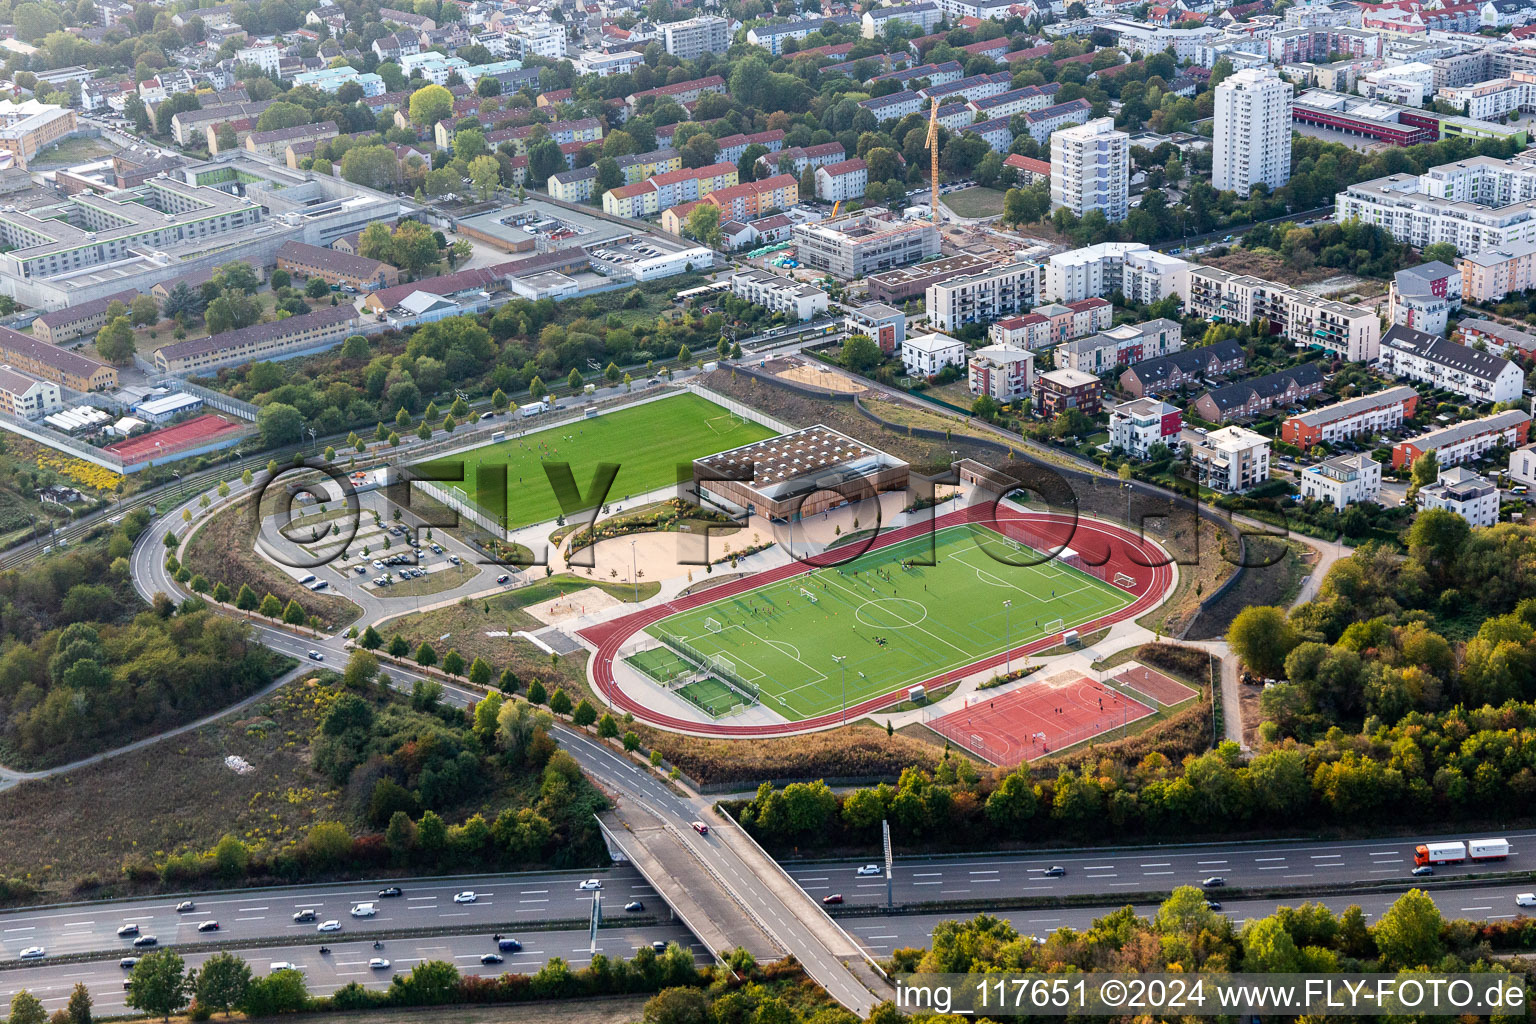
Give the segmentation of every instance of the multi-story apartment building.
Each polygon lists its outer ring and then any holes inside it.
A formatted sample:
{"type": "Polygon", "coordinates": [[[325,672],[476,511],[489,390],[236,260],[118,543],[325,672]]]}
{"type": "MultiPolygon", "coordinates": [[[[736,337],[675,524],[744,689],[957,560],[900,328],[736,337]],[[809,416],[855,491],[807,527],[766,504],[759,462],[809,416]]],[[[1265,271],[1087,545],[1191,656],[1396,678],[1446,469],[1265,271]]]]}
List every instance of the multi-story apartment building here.
{"type": "Polygon", "coordinates": [[[837,141],[808,147],[792,147],[773,153],[765,154],[759,158],[759,166],[767,167],[771,171],[794,174],[797,178],[809,167],[814,168],[842,161],[846,155],[842,144],[837,141]]]}
{"type": "Polygon", "coordinates": [[[1381,484],[1381,465],[1367,453],[1358,453],[1331,458],[1303,469],[1298,480],[1301,499],[1325,502],[1341,512],[1351,504],[1378,501],[1381,484]]]}
{"type": "Polygon", "coordinates": [[[863,196],[867,185],[868,174],[866,161],[858,158],[818,167],[815,173],[817,198],[827,202],[849,201],[863,196]]]}
{"type": "Polygon", "coordinates": [[[952,82],[941,84],[932,84],[917,91],[930,105],[935,98],[942,105],[954,102],[967,103],[971,101],[999,95],[1010,89],[1011,75],[1006,71],[964,77],[952,82]]]}
{"type": "Polygon", "coordinates": [[[1000,345],[992,345],[971,352],[968,366],[970,391],[977,396],[986,395],[1003,404],[1019,401],[1029,396],[1033,381],[1034,354],[1028,350],[1000,345]]]}
{"type": "Polygon", "coordinates": [[[1489,303],[1501,301],[1508,294],[1536,287],[1536,241],[1523,241],[1508,244],[1457,257],[1457,267],[1460,275],[1461,295],[1472,302],[1489,303]]]}
{"type": "Polygon", "coordinates": [[[930,2],[912,4],[874,7],[865,11],[862,18],[862,36],[871,39],[882,37],[888,25],[898,23],[916,27],[924,34],[932,32],[941,20],[942,15],[937,4],[930,2]]]}
{"type": "Polygon", "coordinates": [[[989,96],[969,99],[967,105],[972,112],[990,118],[1006,117],[1043,109],[1051,104],[1060,87],[1058,83],[1047,83],[1043,85],[1031,85],[1016,89],[1011,89],[989,96]]]}
{"type": "Polygon", "coordinates": [[[1109,431],[1111,445],[1141,459],[1147,458],[1151,447],[1156,444],[1162,444],[1176,451],[1181,445],[1182,416],[1176,407],[1156,399],[1140,398],[1112,406],[1110,410],[1109,431]]]}
{"type": "Polygon", "coordinates": [[[843,15],[827,18],[805,19],[754,27],[748,30],[747,41],[753,45],[767,49],[772,56],[780,56],[783,52],[783,46],[786,41],[803,39],[811,33],[829,26],[857,23],[858,19],[852,15],[843,15]]]}
{"type": "Polygon", "coordinates": [[[1517,447],[1527,444],[1532,416],[1520,409],[1511,409],[1499,413],[1433,430],[1395,444],[1392,453],[1392,467],[1398,469],[1409,466],[1426,452],[1435,451],[1439,466],[1450,466],[1471,460],[1498,446],[1517,447]]]}
{"type": "Polygon", "coordinates": [[[1091,117],[1092,105],[1086,98],[1081,97],[1023,114],[1029,135],[1040,145],[1045,145],[1055,131],[1076,125],[1083,125],[1091,117]]]}
{"type": "Polygon", "coordinates": [[[1439,469],[1435,483],[1421,488],[1416,496],[1419,510],[1440,509],[1452,512],[1465,520],[1473,528],[1494,526],[1499,521],[1501,496],[1499,488],[1492,482],[1462,465],[1439,469]]]}
{"type": "Polygon", "coordinates": [[[40,339],[21,334],[11,329],[0,327],[0,363],[78,391],[96,391],[117,388],[119,375],[113,367],[75,352],[48,344],[40,339]]]}
{"type": "Polygon", "coordinates": [[[1536,160],[1520,156],[1507,160],[1478,156],[1432,168],[1420,175],[1396,174],[1351,185],[1335,196],[1335,219],[1341,222],[1352,218],[1383,228],[1397,240],[1418,247],[1445,241],[1467,254],[1536,242],[1536,160]]]}
{"type": "Polygon", "coordinates": [[[106,324],[108,311],[113,302],[128,306],[139,293],[134,290],[127,290],[82,303],[43,313],[34,320],[32,326],[33,336],[51,344],[57,345],[76,338],[95,333],[106,324]]]}
{"type": "Polygon", "coordinates": [[[966,345],[957,339],[938,332],[932,332],[912,337],[906,338],[901,347],[900,351],[906,373],[915,377],[928,377],[936,375],[948,366],[965,366],[966,345]]]}
{"type": "Polygon", "coordinates": [[[1416,414],[1419,394],[1412,386],[1402,385],[1371,394],[1354,397],[1291,416],[1281,426],[1281,440],[1305,450],[1322,443],[1339,441],[1364,434],[1374,434],[1399,428],[1416,414]]]}
{"type": "Polygon", "coordinates": [[[1202,418],[1217,423],[1255,416],[1270,409],[1296,406],[1321,392],[1324,384],[1322,371],[1316,363],[1305,363],[1259,377],[1233,383],[1214,389],[1199,397],[1190,408],[1202,418]]]}
{"type": "Polygon", "coordinates": [[[320,351],[338,344],[356,329],[360,322],[357,310],[348,302],[334,307],[322,306],[313,312],[244,328],[209,337],[165,344],[153,353],[154,364],[159,373],[181,375],[204,375],[219,368],[251,362],[280,360],[320,351]]]}
{"type": "Polygon", "coordinates": [[[39,152],[78,130],[77,113],[73,110],[33,99],[18,103],[0,100],[0,152],[12,153],[16,166],[26,168],[39,152]]]}
{"type": "Polygon", "coordinates": [[[552,197],[567,202],[586,202],[593,198],[597,175],[596,165],[589,165],[582,168],[558,172],[548,178],[546,185],[547,190],[552,197]]]}
{"type": "Polygon", "coordinates": [[[691,102],[708,93],[724,94],[728,90],[724,78],[719,75],[712,75],[701,79],[687,81],[654,88],[631,94],[624,99],[627,107],[632,113],[644,99],[651,98],[669,98],[679,103],[691,102]]]}
{"type": "Polygon", "coordinates": [[[1187,349],[1132,365],[1120,377],[1120,389],[1136,397],[1170,394],[1184,388],[1193,387],[1203,379],[1228,376],[1246,368],[1246,351],[1235,339],[1226,339],[1210,345],[1187,349]]]}
{"type": "Polygon", "coordinates": [[[1524,445],[1511,452],[1508,464],[1508,473],[1512,479],[1530,488],[1536,485],[1536,445],[1524,445]]]}
{"type": "Polygon", "coordinates": [[[1191,463],[1196,469],[1200,484],[1221,493],[1240,493],[1265,482],[1269,478],[1270,460],[1270,440],[1262,435],[1238,426],[1228,426],[1202,434],[1186,430],[1181,438],[1191,451],[1191,463]]]}
{"type": "Polygon", "coordinates": [[[1037,303],[1039,265],[1022,261],[972,275],[949,279],[929,286],[926,295],[926,308],[930,322],[940,330],[952,331],[967,323],[994,321],[1029,308],[1037,303]]]}
{"type": "Polygon", "coordinates": [[[1178,295],[1182,300],[1187,298],[1190,263],[1154,250],[1139,242],[1106,242],[1052,255],[1042,268],[1042,298],[1055,302],[1070,302],[1092,297],[1107,297],[1118,291],[1130,302],[1152,304],[1169,295],[1178,295]]]}
{"type": "Polygon", "coordinates": [[[1292,86],[1269,68],[1240,70],[1224,79],[1215,89],[1212,180],[1216,189],[1247,196],[1254,184],[1264,184],[1273,190],[1285,185],[1291,174],[1291,118],[1292,86]]]}
{"type": "Polygon", "coordinates": [[[848,312],[845,319],[845,327],[850,334],[864,333],[877,343],[884,354],[890,356],[899,350],[905,339],[906,315],[899,310],[881,302],[872,302],[848,312]]]}
{"type": "Polygon", "coordinates": [[[902,220],[883,207],[871,207],[833,221],[796,225],[793,232],[798,258],[807,265],[826,269],[835,276],[850,279],[914,263],[939,253],[939,236],[936,228],[931,222],[902,220]]]}
{"type": "Polygon", "coordinates": [[[828,309],[828,295],[811,285],[754,268],[745,268],[734,271],[729,279],[731,291],[740,298],[801,321],[809,320],[828,309]]]}
{"type": "Polygon", "coordinates": [[[666,23],[660,26],[663,44],[668,53],[684,60],[692,60],[705,53],[723,53],[728,49],[730,42],[729,24],[725,18],[706,15],[678,22],[666,23]]]}
{"type": "Polygon", "coordinates": [[[1442,337],[1394,325],[1382,341],[1379,368],[1387,374],[1427,383],[1463,396],[1472,401],[1486,403],[1511,402],[1519,399],[1523,382],[1523,373],[1518,365],[1505,358],[1458,344],[1442,337]]]}
{"type": "Polygon", "coordinates": [[[641,182],[612,189],[603,195],[603,209],[609,214],[634,218],[654,215],[670,207],[704,197],[714,191],[736,185],[738,176],[737,165],[722,162],[697,168],[684,168],[658,175],[641,182]]]}
{"type": "Polygon", "coordinates": [[[1117,366],[1125,366],[1177,352],[1183,348],[1182,327],[1176,320],[1156,319],[1139,325],[1122,324],[1089,336],[1066,342],[1056,349],[1055,358],[1057,366],[1095,374],[1105,374],[1117,366]]]}
{"type": "Polygon", "coordinates": [[[755,219],[774,210],[787,210],[799,201],[798,182],[794,175],[780,174],[768,178],[747,182],[714,191],[703,197],[703,201],[708,202],[721,208],[721,221],[734,220],[741,222],[755,219]]]}
{"type": "Polygon", "coordinates": [[[931,104],[918,93],[911,91],[902,91],[861,101],[857,104],[861,109],[870,111],[880,123],[903,118],[926,110],[931,104]]]}
{"type": "Polygon", "coordinates": [[[1097,209],[1112,223],[1126,219],[1129,207],[1129,135],[1114,129],[1112,118],[1100,118],[1078,126],[1057,130],[1051,136],[1051,195],[1053,207],[1065,207],[1079,217],[1097,209]]]}
{"type": "Polygon", "coordinates": [[[307,124],[268,131],[256,131],[247,136],[244,147],[248,152],[282,162],[289,145],[301,142],[317,142],[338,137],[339,132],[335,121],[327,121],[314,124],[307,124]]]}
{"type": "Polygon", "coordinates": [[[17,371],[8,366],[0,366],[0,413],[21,419],[35,420],[63,409],[61,388],[57,382],[37,378],[17,371]]]}
{"type": "Polygon", "coordinates": [[[1433,334],[1444,334],[1450,313],[1461,308],[1462,292],[1462,279],[1460,271],[1440,261],[1434,261],[1396,272],[1389,291],[1388,319],[1394,324],[1433,334]]]}
{"type": "Polygon", "coordinates": [[[1103,388],[1098,376],[1069,369],[1056,369],[1036,375],[1031,391],[1033,413],[1038,417],[1050,418],[1071,408],[1092,416],[1101,409],[1103,388]]]}
{"type": "Polygon", "coordinates": [[[1248,324],[1257,319],[1269,319],[1271,326],[1293,343],[1324,349],[1350,362],[1369,362],[1376,359],[1380,346],[1380,322],[1376,311],[1321,298],[1277,283],[1230,273],[1211,266],[1192,267],[1186,309],[1187,315],[1209,317],[1215,321],[1248,324]]]}
{"type": "Polygon", "coordinates": [[[1536,335],[1503,323],[1477,318],[1468,318],[1459,322],[1457,329],[1460,343],[1469,347],[1480,341],[1488,351],[1512,358],[1529,359],[1536,355],[1536,335]]]}

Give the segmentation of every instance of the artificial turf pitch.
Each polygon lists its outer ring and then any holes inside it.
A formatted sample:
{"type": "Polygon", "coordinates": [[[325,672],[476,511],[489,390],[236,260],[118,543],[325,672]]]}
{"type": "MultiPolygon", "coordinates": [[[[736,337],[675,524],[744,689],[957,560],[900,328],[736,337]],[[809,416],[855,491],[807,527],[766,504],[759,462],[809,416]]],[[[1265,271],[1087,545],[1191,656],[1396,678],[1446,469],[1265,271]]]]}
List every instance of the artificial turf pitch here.
{"type": "MultiPolygon", "coordinates": [[[[441,484],[468,499],[475,500],[478,466],[507,466],[508,526],[514,527],[555,519],[562,511],[542,464],[546,462],[567,462],[579,493],[587,495],[599,463],[617,463],[620,468],[604,501],[620,503],[629,497],[668,487],[692,478],[693,460],[774,436],[774,431],[754,421],[745,420],[694,394],[686,393],[540,431],[536,420],[525,424],[531,433],[457,455],[444,462],[463,462],[463,484],[441,484]]],[[[509,430],[526,426],[515,419],[509,430]]],[[[482,508],[492,503],[476,501],[482,508]]]]}
{"type": "Polygon", "coordinates": [[[789,720],[805,720],[842,708],[845,667],[847,706],[918,683],[1049,634],[1046,625],[1059,617],[1069,629],[1130,605],[1135,596],[1055,559],[1032,565],[1007,564],[988,553],[995,550],[1015,562],[1028,560],[1030,553],[982,526],[966,523],[871,552],[839,568],[823,568],[668,617],[648,628],[653,636],[678,638],[701,655],[728,659],[738,676],[760,689],[762,704],[789,720]],[[901,568],[902,561],[929,559],[937,564],[901,568]],[[847,656],[843,666],[833,656],[847,656]]]}

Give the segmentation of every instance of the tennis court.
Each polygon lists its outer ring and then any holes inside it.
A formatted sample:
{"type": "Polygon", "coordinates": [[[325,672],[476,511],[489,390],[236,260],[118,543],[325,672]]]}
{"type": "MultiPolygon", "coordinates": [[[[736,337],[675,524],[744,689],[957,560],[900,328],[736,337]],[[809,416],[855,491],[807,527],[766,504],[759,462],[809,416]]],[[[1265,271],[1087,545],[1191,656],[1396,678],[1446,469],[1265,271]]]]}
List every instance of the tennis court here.
{"type": "Polygon", "coordinates": [[[979,696],[967,706],[928,723],[929,728],[994,764],[1009,767],[1124,728],[1154,713],[1153,709],[1127,695],[1085,677],[1075,675],[1065,679],[1057,678],[1031,682],[997,697],[979,696]]]}
{"type": "Polygon", "coordinates": [[[584,496],[589,492],[599,463],[615,463],[619,468],[604,501],[615,502],[691,480],[693,460],[774,436],[775,432],[688,391],[677,395],[543,430],[537,420],[510,422],[507,430],[528,429],[530,433],[453,456],[446,464],[462,462],[464,483],[439,485],[482,507],[491,515],[501,515],[489,493],[477,501],[479,467],[506,466],[507,526],[516,527],[555,519],[563,511],[544,469],[544,463],[568,463],[577,490],[584,496]]]}
{"type": "Polygon", "coordinates": [[[1112,613],[1130,604],[1138,595],[1094,577],[1059,558],[1044,560],[1033,550],[982,525],[967,523],[878,549],[840,567],[811,570],[662,619],[646,630],[748,693],[757,692],[761,704],[793,722],[836,711],[846,704],[881,696],[1112,613]]]}
{"type": "Polygon", "coordinates": [[[1165,707],[1175,706],[1197,695],[1194,690],[1173,678],[1142,665],[1133,664],[1114,676],[1115,680],[1130,691],[1147,697],[1165,707]]]}

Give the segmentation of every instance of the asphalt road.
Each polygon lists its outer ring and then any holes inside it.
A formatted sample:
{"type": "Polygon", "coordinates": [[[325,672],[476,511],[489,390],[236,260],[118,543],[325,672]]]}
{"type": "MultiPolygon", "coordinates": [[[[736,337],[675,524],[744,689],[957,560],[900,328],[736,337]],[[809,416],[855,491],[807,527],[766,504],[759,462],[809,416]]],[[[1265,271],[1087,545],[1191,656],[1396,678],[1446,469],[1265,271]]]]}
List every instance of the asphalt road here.
{"type": "MultiPolygon", "coordinates": [[[[1412,880],[1413,848],[1421,842],[1473,839],[1465,834],[1361,841],[1273,843],[1085,851],[1059,854],[983,855],[949,858],[903,858],[897,848],[892,891],[897,902],[981,899],[1014,896],[1042,897],[1163,891],[1219,875],[1231,886],[1272,887],[1412,880]],[[1066,869],[1064,877],[1046,877],[1044,872],[1054,865],[1066,869]]],[[[817,898],[840,892],[848,903],[877,903],[885,899],[885,878],[856,876],[857,863],[822,863],[792,865],[788,871],[807,893],[817,898]]],[[[1536,832],[1503,833],[1512,845],[1507,861],[1435,867],[1436,878],[1536,867],[1536,832]]]]}
{"type": "MultiPolygon", "coordinates": [[[[383,949],[375,951],[369,941],[328,941],[331,952],[323,956],[317,951],[320,943],[235,950],[261,975],[269,974],[272,962],[292,962],[304,970],[311,995],[326,995],[354,981],[375,989],[386,988],[395,971],[406,972],[422,960],[449,960],[464,974],[534,973],[557,955],[576,968],[585,967],[591,958],[587,929],[523,933],[507,930],[503,934],[520,940],[524,947],[519,953],[505,952],[503,964],[482,965],[479,957],[496,949],[490,934],[385,941],[383,949]],[[369,968],[369,960],[379,956],[391,961],[390,969],[369,968]]],[[[63,1005],[77,982],[87,984],[98,1017],[126,1013],[123,982],[129,973],[115,960],[33,966],[0,972],[0,1005],[8,1005],[15,992],[24,988],[42,1000],[49,1012],[63,1005]]],[[[629,958],[635,950],[656,940],[679,943],[691,949],[700,963],[709,962],[708,954],[679,923],[640,928],[615,927],[599,929],[597,950],[609,956],[629,958]]],[[[200,953],[185,956],[189,969],[198,966],[212,954],[200,953]]]]}
{"type": "Polygon", "coordinates": [[[22,910],[0,914],[0,960],[14,959],[24,947],[44,946],[49,956],[110,950],[131,953],[134,936],[119,937],[116,930],[125,925],[137,925],[141,936],[154,936],[163,945],[272,938],[287,942],[320,941],[317,924],[331,919],[342,922],[341,936],[381,934],[404,929],[455,928],[484,924],[488,931],[507,931],[520,923],[553,920],[583,920],[589,917],[592,893],[576,888],[583,879],[595,877],[602,881],[604,915],[622,917],[624,903],[639,898],[651,910],[663,910],[655,892],[632,868],[435,880],[401,884],[403,897],[379,899],[376,892],[390,882],[251,890],[247,892],[165,897],[35,910],[22,910]],[[353,918],[349,909],[364,901],[375,904],[377,916],[353,918]],[[293,913],[314,909],[317,921],[296,924],[293,913]],[[454,903],[454,894],[470,889],[476,893],[475,903],[454,903]],[[184,897],[195,900],[195,910],[178,913],[174,908],[184,897]],[[199,933],[198,924],[211,920],[219,922],[217,933],[199,933]]]}

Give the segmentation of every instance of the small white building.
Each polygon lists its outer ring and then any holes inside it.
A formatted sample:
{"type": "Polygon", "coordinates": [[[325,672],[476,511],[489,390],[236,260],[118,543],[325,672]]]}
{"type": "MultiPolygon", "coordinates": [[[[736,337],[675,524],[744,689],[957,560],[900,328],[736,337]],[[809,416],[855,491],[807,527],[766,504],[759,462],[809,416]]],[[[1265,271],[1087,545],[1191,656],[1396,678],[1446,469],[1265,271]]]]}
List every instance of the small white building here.
{"type": "Polygon", "coordinates": [[[948,335],[934,332],[905,339],[901,347],[901,356],[908,376],[934,377],[947,366],[963,367],[966,363],[966,347],[963,342],[948,335]]]}
{"type": "Polygon", "coordinates": [[[970,392],[976,396],[989,395],[1000,403],[1005,404],[1028,398],[1033,378],[1034,354],[1030,350],[1008,346],[988,346],[972,353],[968,363],[970,392]]]}
{"type": "Polygon", "coordinates": [[[1436,483],[1422,488],[1418,493],[1418,505],[1421,510],[1436,508],[1448,510],[1463,518],[1474,528],[1494,525],[1498,522],[1501,495],[1497,486],[1477,473],[1463,466],[1454,466],[1440,470],[1436,483]]]}
{"type": "Polygon", "coordinates": [[[1181,439],[1190,446],[1193,464],[1198,472],[1199,483],[1217,492],[1237,494],[1268,481],[1270,464],[1270,440],[1265,436],[1238,426],[1227,426],[1204,434],[1186,429],[1181,439]]]}
{"type": "Polygon", "coordinates": [[[1379,499],[1381,480],[1381,466],[1369,454],[1360,453],[1328,459],[1319,464],[1307,467],[1300,474],[1299,485],[1302,498],[1326,502],[1341,511],[1350,505],[1360,502],[1374,502],[1379,499]]]}
{"type": "Polygon", "coordinates": [[[1111,406],[1109,424],[1110,444],[1140,459],[1146,459],[1152,446],[1160,443],[1177,452],[1181,444],[1182,418],[1179,409],[1158,399],[1142,398],[1111,406]]]}
{"type": "Polygon", "coordinates": [[[1432,261],[1396,272],[1389,291],[1388,319],[1393,323],[1433,335],[1444,335],[1450,313],[1462,307],[1462,276],[1460,271],[1440,261],[1432,261]]]}
{"type": "Polygon", "coordinates": [[[1536,444],[1529,444],[1520,447],[1511,452],[1508,465],[1508,474],[1514,480],[1529,487],[1536,487],[1536,444]]]}
{"type": "Polygon", "coordinates": [[[131,410],[136,416],[150,423],[164,423],[181,414],[194,411],[204,405],[202,398],[182,392],[148,399],[134,405],[131,410]]]}
{"type": "Polygon", "coordinates": [[[828,310],[828,298],[825,292],[811,285],[754,268],[736,270],[729,279],[731,291],[740,298],[801,321],[810,320],[817,314],[828,310]]]}

